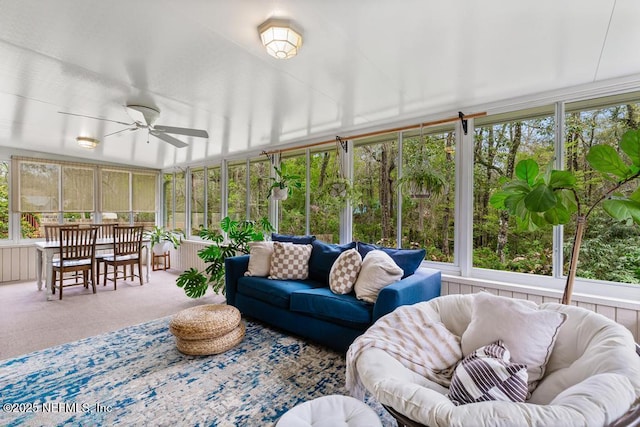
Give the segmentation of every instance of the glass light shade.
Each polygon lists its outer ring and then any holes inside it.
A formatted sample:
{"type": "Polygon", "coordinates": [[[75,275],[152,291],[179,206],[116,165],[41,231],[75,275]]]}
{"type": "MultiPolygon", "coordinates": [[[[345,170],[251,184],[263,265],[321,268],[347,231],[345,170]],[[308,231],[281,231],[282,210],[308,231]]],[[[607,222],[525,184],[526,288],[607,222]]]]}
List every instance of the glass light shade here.
{"type": "Polygon", "coordinates": [[[98,139],[87,137],[77,137],[76,140],[79,145],[84,148],[90,149],[94,149],[100,142],[98,139]]]}
{"type": "Polygon", "coordinates": [[[298,53],[298,49],[302,46],[302,36],[301,31],[294,29],[290,20],[276,19],[269,19],[259,26],[258,30],[263,44],[266,48],[268,53],[272,56],[279,59],[288,59],[293,57],[298,53]]]}

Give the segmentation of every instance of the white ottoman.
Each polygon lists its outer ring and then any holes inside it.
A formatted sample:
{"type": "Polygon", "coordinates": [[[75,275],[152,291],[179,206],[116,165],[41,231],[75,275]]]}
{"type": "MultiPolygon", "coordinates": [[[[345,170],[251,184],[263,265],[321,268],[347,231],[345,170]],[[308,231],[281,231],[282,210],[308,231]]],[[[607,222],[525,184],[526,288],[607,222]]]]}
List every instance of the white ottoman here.
{"type": "Polygon", "coordinates": [[[353,427],[382,427],[381,421],[373,409],[363,402],[350,396],[336,395],[331,395],[318,398],[299,404],[284,414],[279,420],[275,426],[280,427],[340,427],[344,426],[353,427]]]}

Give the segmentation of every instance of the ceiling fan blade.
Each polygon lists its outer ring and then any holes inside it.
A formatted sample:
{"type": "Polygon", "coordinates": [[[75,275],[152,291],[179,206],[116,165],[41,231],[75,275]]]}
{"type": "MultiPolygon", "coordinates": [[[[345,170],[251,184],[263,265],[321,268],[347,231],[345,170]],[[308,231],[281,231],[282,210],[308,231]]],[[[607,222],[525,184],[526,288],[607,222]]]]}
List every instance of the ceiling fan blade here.
{"type": "Polygon", "coordinates": [[[154,136],[166,142],[175,146],[175,147],[180,148],[186,147],[189,145],[184,142],[164,133],[158,131],[154,129],[155,130],[149,130],[149,133],[154,136]]]}
{"type": "Polygon", "coordinates": [[[62,114],[75,116],[89,118],[99,120],[112,122],[127,126],[130,126],[134,123],[127,123],[119,121],[112,120],[104,118],[96,117],[85,115],[66,112],[60,111],[57,112],[61,114],[62,114]]]}
{"type": "Polygon", "coordinates": [[[130,127],[132,128],[128,128],[122,129],[118,131],[114,132],[104,135],[103,134],[103,138],[117,134],[128,130],[131,131],[137,130],[139,128],[135,127],[130,127]]]}
{"type": "Polygon", "coordinates": [[[201,130],[197,129],[176,127],[160,125],[154,125],[154,129],[157,131],[188,136],[204,138],[208,138],[208,132],[205,130],[201,130]]]}

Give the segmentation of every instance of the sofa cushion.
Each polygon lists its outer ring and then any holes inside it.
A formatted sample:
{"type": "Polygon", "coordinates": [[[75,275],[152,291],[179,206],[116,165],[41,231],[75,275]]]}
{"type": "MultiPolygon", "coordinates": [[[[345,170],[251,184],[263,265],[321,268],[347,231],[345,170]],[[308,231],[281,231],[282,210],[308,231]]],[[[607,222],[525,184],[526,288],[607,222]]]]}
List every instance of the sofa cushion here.
{"type": "Polygon", "coordinates": [[[276,280],[260,277],[243,277],[237,280],[238,286],[237,290],[239,294],[242,294],[284,309],[289,309],[291,294],[296,291],[312,289],[318,287],[324,287],[321,283],[310,281],[276,280]]]}
{"type": "Polygon", "coordinates": [[[311,256],[309,260],[309,278],[324,283],[329,284],[329,274],[334,263],[341,253],[349,249],[354,249],[357,243],[353,242],[341,245],[328,243],[318,240],[314,240],[312,243],[312,249],[311,256]]]}
{"type": "Polygon", "coordinates": [[[555,311],[539,309],[535,302],[499,296],[486,292],[479,292],[473,301],[471,322],[461,338],[463,354],[467,355],[480,347],[501,339],[510,352],[513,362],[527,364],[529,392],[533,392],[539,381],[544,375],[546,366],[556,341],[560,327],[566,319],[566,314],[555,311]]]}
{"type": "Polygon", "coordinates": [[[372,313],[372,305],[356,299],[353,294],[343,295],[335,295],[328,287],[321,287],[312,289],[299,289],[292,292],[290,310],[303,313],[308,315],[341,324],[347,326],[365,327],[371,325],[372,313]]]}
{"type": "Polygon", "coordinates": [[[250,257],[247,271],[243,274],[246,276],[256,276],[265,277],[269,275],[273,250],[273,242],[269,241],[261,241],[257,242],[248,242],[249,247],[250,257]]]}
{"type": "Polygon", "coordinates": [[[287,235],[275,233],[272,233],[271,239],[274,241],[290,243],[299,244],[311,244],[317,238],[313,235],[287,235]]]}
{"type": "Polygon", "coordinates": [[[355,293],[357,298],[364,301],[375,303],[381,289],[401,279],[403,271],[392,259],[389,255],[382,251],[378,250],[372,250],[364,257],[360,271],[354,287],[355,293]]]}
{"type": "Polygon", "coordinates": [[[357,279],[362,263],[362,258],[356,249],[348,249],[339,256],[332,266],[329,277],[329,286],[332,292],[341,295],[351,293],[357,279]]]}
{"type": "Polygon", "coordinates": [[[271,259],[271,263],[269,275],[269,279],[298,280],[303,280],[308,278],[308,265],[312,247],[310,244],[297,244],[278,242],[273,242],[274,250],[271,259]]]}
{"type": "Polygon", "coordinates": [[[425,257],[426,253],[426,249],[400,249],[381,247],[371,244],[357,242],[357,248],[364,260],[365,255],[373,250],[380,250],[388,254],[403,271],[403,279],[414,273],[421,264],[425,257]]]}
{"type": "Polygon", "coordinates": [[[527,395],[527,365],[510,363],[510,353],[501,340],[499,340],[491,344],[482,347],[467,355],[457,366],[451,381],[448,396],[456,405],[496,400],[501,401],[524,402],[527,395]]]}

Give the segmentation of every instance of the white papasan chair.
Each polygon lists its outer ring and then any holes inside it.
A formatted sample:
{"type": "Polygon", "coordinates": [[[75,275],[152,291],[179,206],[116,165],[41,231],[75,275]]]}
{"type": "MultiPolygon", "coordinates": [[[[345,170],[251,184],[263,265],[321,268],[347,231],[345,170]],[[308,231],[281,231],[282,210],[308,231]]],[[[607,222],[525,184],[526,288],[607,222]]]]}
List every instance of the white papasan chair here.
{"type": "MultiPolygon", "coordinates": [[[[385,316],[354,342],[347,353],[347,390],[355,397],[362,398],[365,392],[371,393],[396,419],[399,426],[459,427],[492,426],[640,426],[640,358],[633,336],[625,327],[587,309],[554,303],[535,304],[528,301],[495,296],[483,292],[479,294],[442,296],[429,301],[397,309],[404,317],[395,316],[397,324],[374,334],[378,322],[384,323],[385,316]],[[465,344],[476,346],[489,344],[496,337],[515,347],[526,342],[541,342],[538,332],[548,326],[533,318],[523,320],[510,313],[511,306],[520,306],[564,318],[554,329],[554,340],[546,354],[540,381],[528,388],[529,393],[524,403],[507,401],[486,401],[456,406],[447,395],[449,391],[438,378],[446,369],[430,374],[427,368],[435,359],[425,353],[424,336],[408,336],[407,330],[427,331],[433,335],[440,328],[455,339],[436,347],[441,361],[461,351],[458,361],[475,348],[464,349],[465,344]],[[411,355],[413,361],[420,360],[422,371],[404,360],[393,351],[411,355]],[[480,298],[498,304],[489,308],[479,305],[480,298]]],[[[455,362],[448,372],[451,379],[452,372],[459,363],[455,362]]],[[[511,362],[523,362],[512,354],[511,362]]]]}

